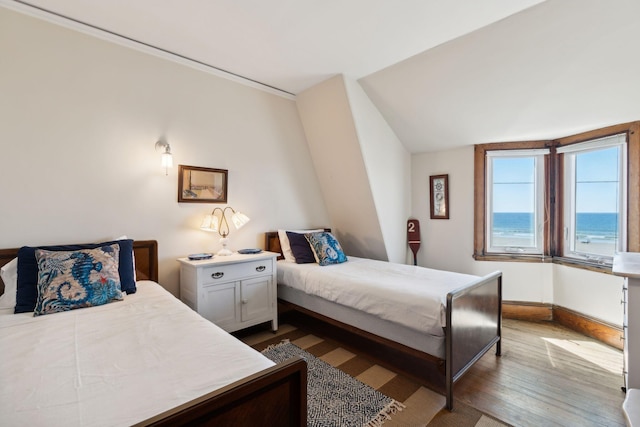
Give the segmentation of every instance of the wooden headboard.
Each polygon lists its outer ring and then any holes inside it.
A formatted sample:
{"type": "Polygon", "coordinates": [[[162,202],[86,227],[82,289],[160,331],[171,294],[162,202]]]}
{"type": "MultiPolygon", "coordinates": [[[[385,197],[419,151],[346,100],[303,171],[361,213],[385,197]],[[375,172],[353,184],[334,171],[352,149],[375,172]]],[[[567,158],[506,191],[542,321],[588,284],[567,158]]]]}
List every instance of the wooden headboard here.
{"type": "MultiPolygon", "coordinates": [[[[140,241],[134,241],[133,246],[135,259],[136,275],[137,280],[147,280],[158,281],[158,245],[156,240],[142,240],[140,241]]],[[[17,256],[19,248],[12,248],[8,249],[0,249],[0,268],[17,256]]],[[[0,277],[0,295],[4,294],[4,283],[0,277]]]]}
{"type": "Polygon", "coordinates": [[[268,251],[278,253],[280,254],[277,259],[284,259],[284,254],[283,256],[278,233],[277,231],[265,232],[265,250],[268,251]]]}
{"type": "Polygon", "coordinates": [[[149,280],[157,282],[158,280],[158,245],[156,240],[142,240],[140,241],[134,241],[133,245],[135,261],[136,277],[137,280],[149,280]]]}

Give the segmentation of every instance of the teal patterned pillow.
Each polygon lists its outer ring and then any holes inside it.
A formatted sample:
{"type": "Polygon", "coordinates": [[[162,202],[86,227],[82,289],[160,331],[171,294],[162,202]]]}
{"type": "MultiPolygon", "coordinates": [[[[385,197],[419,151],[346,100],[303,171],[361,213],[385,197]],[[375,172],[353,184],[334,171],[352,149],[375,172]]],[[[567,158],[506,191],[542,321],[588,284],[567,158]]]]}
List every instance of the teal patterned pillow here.
{"type": "Polygon", "coordinates": [[[308,241],[320,266],[324,266],[332,264],[336,264],[346,262],[347,258],[336,238],[329,232],[318,232],[314,233],[310,233],[304,234],[308,241]]]}
{"type": "Polygon", "coordinates": [[[118,244],[112,244],[93,249],[86,249],[74,251],[52,251],[37,249],[35,253],[38,266],[38,296],[34,312],[34,316],[42,315],[80,308],[102,305],[117,300],[123,300],[118,269],[120,248],[118,244]]]}

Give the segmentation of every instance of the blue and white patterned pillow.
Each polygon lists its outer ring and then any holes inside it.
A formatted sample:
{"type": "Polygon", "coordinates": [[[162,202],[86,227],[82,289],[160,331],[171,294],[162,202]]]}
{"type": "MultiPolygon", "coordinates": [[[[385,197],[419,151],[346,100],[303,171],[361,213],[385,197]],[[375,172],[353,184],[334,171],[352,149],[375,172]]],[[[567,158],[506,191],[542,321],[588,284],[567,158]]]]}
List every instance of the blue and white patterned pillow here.
{"type": "Polygon", "coordinates": [[[308,241],[320,266],[342,263],[348,260],[341,247],[337,239],[329,232],[317,232],[304,234],[308,241]]]}
{"type": "Polygon", "coordinates": [[[123,299],[118,268],[119,252],[120,248],[118,244],[113,244],[94,249],[86,249],[74,251],[52,251],[37,249],[35,253],[38,265],[38,296],[34,312],[35,316],[106,304],[113,301],[123,299]]]}

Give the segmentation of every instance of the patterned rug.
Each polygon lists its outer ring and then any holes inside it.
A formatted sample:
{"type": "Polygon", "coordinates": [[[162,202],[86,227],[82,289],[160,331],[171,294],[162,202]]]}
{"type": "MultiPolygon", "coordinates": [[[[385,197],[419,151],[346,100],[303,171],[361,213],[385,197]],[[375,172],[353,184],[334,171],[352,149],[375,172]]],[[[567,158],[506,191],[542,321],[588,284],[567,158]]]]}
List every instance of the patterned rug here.
{"type": "MultiPolygon", "coordinates": [[[[280,325],[277,334],[268,330],[246,330],[235,333],[247,344],[260,351],[287,341],[340,371],[404,405],[402,410],[391,415],[389,419],[384,419],[384,427],[504,427],[508,425],[460,401],[455,400],[453,412],[445,409],[445,399],[443,395],[432,390],[426,385],[377,364],[365,354],[350,351],[334,340],[312,334],[305,330],[290,324],[285,323],[280,325]]],[[[337,422],[330,427],[337,427],[341,425],[337,422]]]]}
{"type": "Polygon", "coordinates": [[[307,362],[308,370],[308,426],[380,426],[388,419],[390,415],[405,408],[403,404],[385,395],[289,342],[284,342],[267,347],[262,353],[267,357],[277,363],[281,362],[295,356],[299,356],[307,362]]]}

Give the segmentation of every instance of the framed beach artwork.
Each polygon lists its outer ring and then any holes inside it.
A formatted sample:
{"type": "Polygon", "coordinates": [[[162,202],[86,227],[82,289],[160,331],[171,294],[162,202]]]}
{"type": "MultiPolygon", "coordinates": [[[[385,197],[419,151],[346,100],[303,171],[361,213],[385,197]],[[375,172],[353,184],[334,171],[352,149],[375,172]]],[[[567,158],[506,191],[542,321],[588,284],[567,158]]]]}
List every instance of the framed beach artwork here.
{"type": "Polygon", "coordinates": [[[430,176],[430,219],[449,219],[448,183],[448,174],[436,175],[430,176]]]}
{"type": "Polygon", "coordinates": [[[228,174],[228,170],[191,166],[179,165],[178,182],[178,202],[213,203],[227,203],[228,174]]]}

